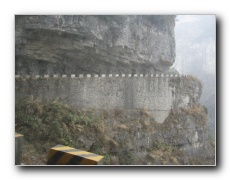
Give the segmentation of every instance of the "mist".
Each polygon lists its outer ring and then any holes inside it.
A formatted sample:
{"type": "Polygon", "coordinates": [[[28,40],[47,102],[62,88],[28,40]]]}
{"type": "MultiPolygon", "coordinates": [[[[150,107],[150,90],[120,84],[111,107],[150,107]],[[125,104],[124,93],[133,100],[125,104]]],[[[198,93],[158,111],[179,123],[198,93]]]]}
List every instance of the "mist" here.
{"type": "Polygon", "coordinates": [[[176,18],[175,34],[176,46],[176,58],[175,62],[173,66],[179,73],[183,74],[187,74],[195,76],[201,81],[202,85],[202,95],[200,101],[208,110],[210,135],[213,137],[215,136],[215,111],[216,89],[216,19],[215,15],[178,15],[176,18]]]}

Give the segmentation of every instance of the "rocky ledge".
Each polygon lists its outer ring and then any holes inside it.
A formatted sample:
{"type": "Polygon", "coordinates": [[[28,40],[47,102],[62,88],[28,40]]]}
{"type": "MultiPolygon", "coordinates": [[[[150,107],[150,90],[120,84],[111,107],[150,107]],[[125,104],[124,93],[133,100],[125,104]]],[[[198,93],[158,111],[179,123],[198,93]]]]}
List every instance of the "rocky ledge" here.
{"type": "Polygon", "coordinates": [[[16,74],[66,74],[89,73],[150,73],[165,72],[173,63],[175,59],[175,41],[174,36],[175,16],[163,16],[159,15],[151,16],[73,16],[15,16],[15,30],[16,74]]]}

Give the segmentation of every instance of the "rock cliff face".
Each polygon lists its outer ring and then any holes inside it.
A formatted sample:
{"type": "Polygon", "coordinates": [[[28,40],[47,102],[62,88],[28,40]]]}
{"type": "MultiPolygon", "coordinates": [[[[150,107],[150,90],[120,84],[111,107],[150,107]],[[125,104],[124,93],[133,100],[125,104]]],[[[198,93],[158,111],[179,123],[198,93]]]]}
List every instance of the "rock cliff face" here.
{"type": "Polygon", "coordinates": [[[175,55],[174,24],[175,26],[174,16],[162,16],[157,16],[16,16],[15,21],[16,29],[15,33],[16,53],[16,74],[66,74],[89,73],[147,73],[164,72],[174,63],[175,55]]]}
{"type": "Polygon", "coordinates": [[[194,162],[193,164],[206,164],[205,159],[212,158],[207,164],[213,164],[213,153],[208,142],[207,119],[207,113],[203,107],[198,104],[202,91],[201,83],[195,77],[163,76],[155,76],[155,73],[166,73],[174,61],[175,55],[174,30],[174,16],[16,16],[16,58],[15,62],[16,68],[16,74],[24,75],[29,74],[30,78],[23,77],[17,78],[15,87],[16,91],[16,103],[31,96],[38,100],[32,101],[32,107],[22,103],[23,108],[16,108],[16,129],[27,133],[31,142],[37,141],[42,144],[56,143],[70,143],[75,147],[110,156],[110,160],[105,164],[192,164],[187,157],[202,159],[199,163],[194,162]],[[106,74],[107,76],[75,78],[69,76],[62,78],[49,77],[35,78],[34,75],[77,74],[106,74]],[[54,102],[54,111],[49,104],[58,99],[62,103],[79,109],[75,115],[73,110],[59,113],[65,107],[58,109],[54,102]],[[111,74],[121,74],[126,76],[112,77],[107,75],[111,74]],[[119,157],[119,162],[112,162],[112,157],[119,157]],[[148,76],[134,76],[133,73],[142,74],[148,74],[148,76]],[[58,134],[53,126],[61,129],[58,134]],[[30,136],[30,130],[34,131],[34,137],[30,136]],[[38,108],[34,106],[37,102],[41,102],[38,108]],[[61,118],[57,122],[58,112],[61,118]],[[95,125],[95,116],[99,120],[95,125]],[[165,155],[170,153],[176,157],[165,155]],[[154,77],[149,75],[154,73],[154,77]],[[50,114],[54,112],[54,117],[50,114]]]}

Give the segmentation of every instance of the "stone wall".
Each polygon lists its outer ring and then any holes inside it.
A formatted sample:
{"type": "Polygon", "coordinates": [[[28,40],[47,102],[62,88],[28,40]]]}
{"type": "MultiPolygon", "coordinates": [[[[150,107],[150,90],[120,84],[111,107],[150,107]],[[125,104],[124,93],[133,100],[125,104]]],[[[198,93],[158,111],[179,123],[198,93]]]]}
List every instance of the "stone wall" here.
{"type": "Polygon", "coordinates": [[[176,75],[165,75],[163,74],[159,75],[127,74],[118,75],[118,74],[100,75],[102,76],[87,74],[89,75],[79,75],[77,76],[73,75],[69,76],[63,75],[59,77],[55,75],[51,77],[47,75],[39,76],[40,75],[32,76],[22,76],[16,75],[15,89],[16,101],[30,96],[46,101],[53,101],[57,99],[74,107],[81,108],[88,108],[109,110],[110,109],[144,109],[153,113],[157,122],[162,123],[167,117],[171,109],[173,103],[172,90],[169,83],[170,79],[175,78],[176,75]]]}

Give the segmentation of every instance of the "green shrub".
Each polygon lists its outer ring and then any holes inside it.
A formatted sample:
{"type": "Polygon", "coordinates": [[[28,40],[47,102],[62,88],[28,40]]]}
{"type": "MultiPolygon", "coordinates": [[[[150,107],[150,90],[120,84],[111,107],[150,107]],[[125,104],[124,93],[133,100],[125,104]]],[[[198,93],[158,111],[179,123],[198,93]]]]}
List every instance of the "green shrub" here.
{"type": "Polygon", "coordinates": [[[44,103],[38,100],[26,99],[16,103],[15,112],[15,126],[16,132],[24,134],[26,140],[32,143],[39,143],[43,144],[46,143],[57,144],[61,144],[69,146],[73,146],[77,135],[76,133],[79,129],[76,128],[80,126],[86,131],[89,132],[96,130],[100,120],[97,116],[88,115],[83,111],[75,111],[68,106],[60,102],[55,101],[50,103],[44,103]]]}

